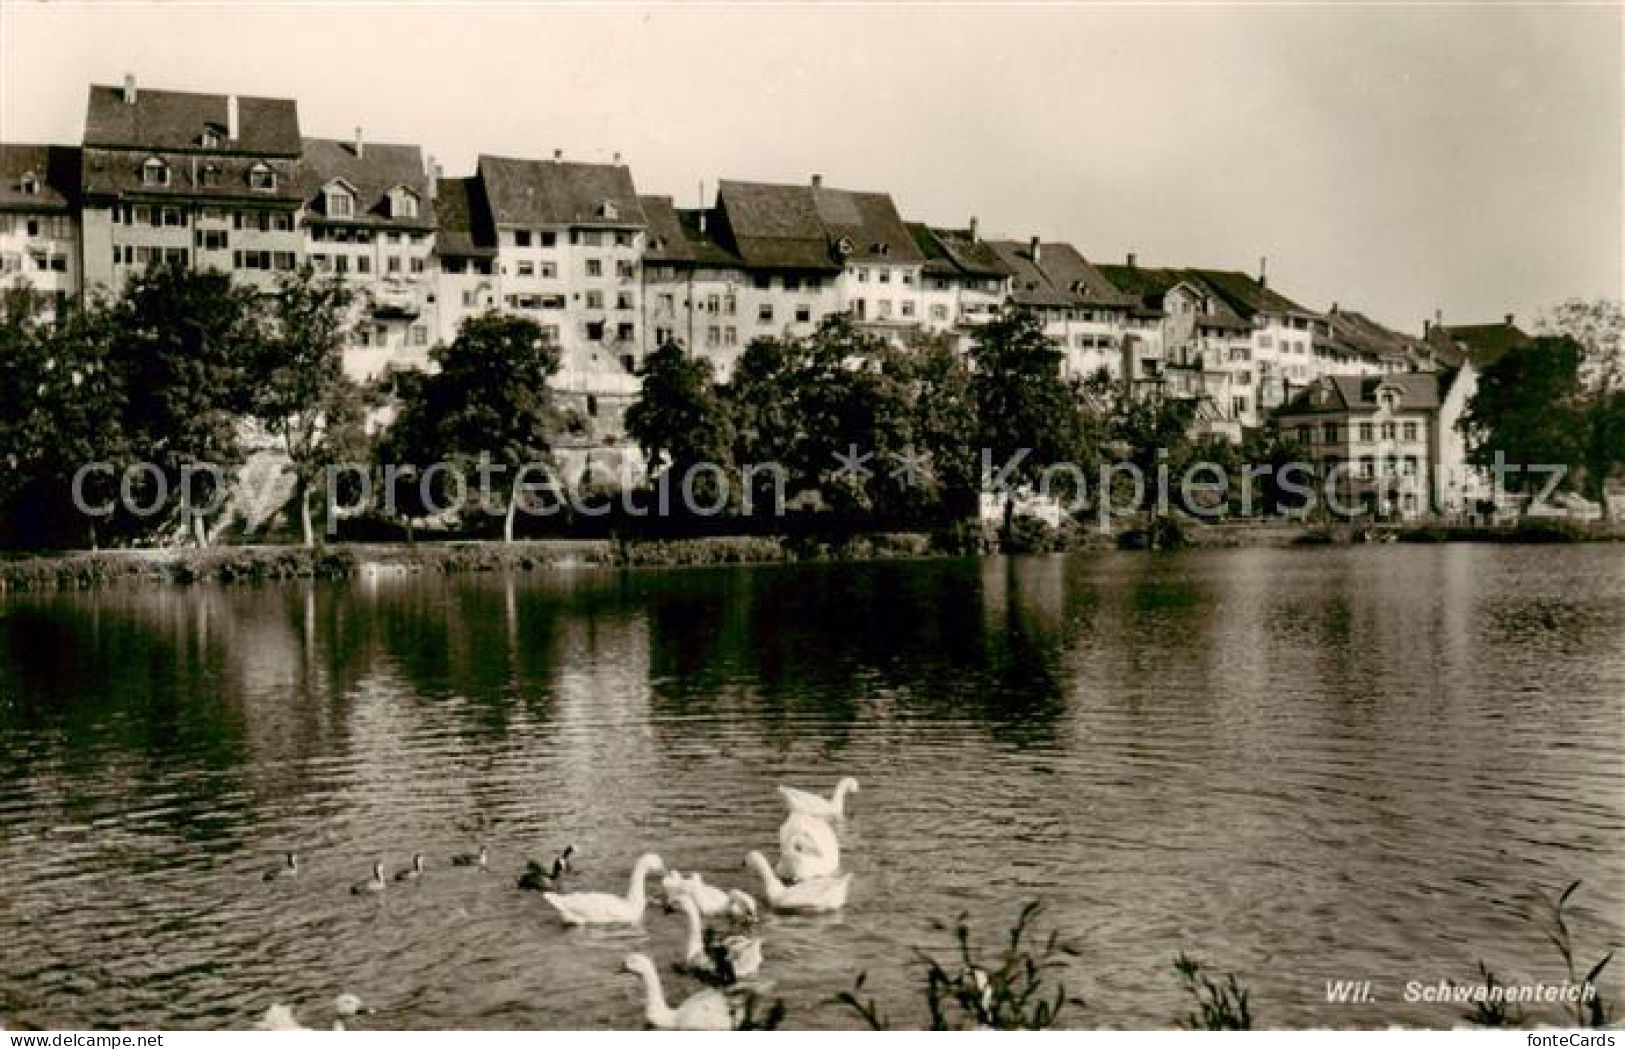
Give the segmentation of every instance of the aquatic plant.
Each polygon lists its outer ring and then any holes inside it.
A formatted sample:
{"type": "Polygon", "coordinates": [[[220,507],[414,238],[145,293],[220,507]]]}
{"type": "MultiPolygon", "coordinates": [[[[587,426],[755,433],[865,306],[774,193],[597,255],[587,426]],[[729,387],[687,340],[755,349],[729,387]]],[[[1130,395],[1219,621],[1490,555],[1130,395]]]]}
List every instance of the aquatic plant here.
{"type": "MultiPolygon", "coordinates": [[[[1001,951],[991,959],[980,960],[973,949],[967,914],[960,914],[952,930],[957,947],[956,957],[944,962],[917,948],[914,954],[925,970],[925,994],[931,1030],[1042,1030],[1056,1027],[1065,1008],[1084,1006],[1082,999],[1067,992],[1065,985],[1053,975],[1081,952],[1053,930],[1041,939],[1032,931],[1042,905],[1033,901],[1024,906],[1001,951]]],[[[832,1001],[854,1012],[871,1030],[887,1030],[890,1026],[877,1000],[861,998],[867,974],[860,974],[851,990],[841,992],[832,1001]]],[[[946,932],[947,926],[937,921],[932,929],[946,932]]]]}
{"type": "Polygon", "coordinates": [[[1474,1002],[1472,1009],[1463,1015],[1463,1019],[1476,1026],[1490,1028],[1518,1027],[1524,1023],[1524,1013],[1519,1005],[1505,1001],[1505,995],[1496,993],[1496,987],[1505,988],[1481,959],[1478,963],[1478,969],[1481,979],[1480,984],[1485,990],[1484,998],[1474,1002]]]}
{"type": "Polygon", "coordinates": [[[1252,1030],[1252,1019],[1248,1002],[1248,991],[1240,985],[1234,973],[1229,973],[1218,983],[1203,974],[1203,964],[1181,952],[1174,958],[1173,966],[1180,976],[1186,990],[1196,1002],[1197,1010],[1177,1020],[1179,1027],[1194,1030],[1252,1030]]]}
{"type": "Polygon", "coordinates": [[[1590,987],[1592,991],[1585,1001],[1571,1002],[1571,1012],[1576,1026],[1602,1027],[1609,1022],[1610,1010],[1595,982],[1613,956],[1612,949],[1588,970],[1582,980],[1576,978],[1576,961],[1572,935],[1565,914],[1567,904],[1582,882],[1577,879],[1569,884],[1565,890],[1554,899],[1546,901],[1549,912],[1547,935],[1563,959],[1568,980],[1571,985],[1590,987]]]}

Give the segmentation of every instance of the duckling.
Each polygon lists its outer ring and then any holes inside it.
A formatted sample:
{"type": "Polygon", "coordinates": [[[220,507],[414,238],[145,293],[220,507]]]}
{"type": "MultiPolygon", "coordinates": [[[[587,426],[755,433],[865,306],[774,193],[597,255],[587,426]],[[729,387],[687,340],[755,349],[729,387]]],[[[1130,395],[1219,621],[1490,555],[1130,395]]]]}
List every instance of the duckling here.
{"type": "Polygon", "coordinates": [[[451,865],[461,867],[477,867],[483,870],[487,867],[488,851],[487,846],[482,844],[477,854],[465,853],[456,855],[451,858],[451,865]]]}
{"type": "Polygon", "coordinates": [[[397,882],[419,880],[425,872],[424,856],[420,853],[415,853],[410,868],[397,872],[394,877],[397,882]]]}
{"type": "Polygon", "coordinates": [[[386,886],[382,862],[374,862],[371,879],[351,886],[351,894],[358,895],[383,892],[386,886]]]}
{"type": "Polygon", "coordinates": [[[263,880],[268,882],[287,877],[295,877],[299,872],[296,852],[290,851],[285,854],[285,863],[265,872],[263,880]]]}

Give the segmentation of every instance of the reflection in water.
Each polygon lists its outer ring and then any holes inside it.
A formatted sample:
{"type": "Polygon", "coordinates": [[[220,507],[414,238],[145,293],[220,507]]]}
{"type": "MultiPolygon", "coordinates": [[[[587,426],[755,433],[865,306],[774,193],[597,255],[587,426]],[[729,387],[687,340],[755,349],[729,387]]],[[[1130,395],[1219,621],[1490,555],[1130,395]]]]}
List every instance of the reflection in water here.
{"type": "Polygon", "coordinates": [[[770,846],[781,814],[774,783],[828,790],[846,772],[861,777],[844,853],[858,880],[845,916],[768,923],[768,967],[798,1026],[846,1025],[843,1014],[815,1006],[862,970],[897,1013],[912,996],[909,949],[962,909],[990,935],[1033,897],[1089,949],[1067,978],[1091,1002],[1080,1023],[1165,1026],[1181,1007],[1167,961],[1185,948],[1244,974],[1270,1024],[1453,1023],[1454,1012],[1398,1001],[1404,981],[1467,977],[1479,956],[1510,978],[1555,978],[1555,959],[1526,920],[1532,891],[1584,877],[1577,927],[1595,955],[1619,941],[1625,904],[1625,567],[1612,549],[1453,546],[816,565],[461,579],[373,577],[348,586],[140,591],[16,599],[0,607],[0,975],[0,1015],[56,1025],[239,1026],[274,999],[311,1009],[345,989],[384,1006],[381,1025],[515,1027],[628,1026],[639,1016],[635,984],[614,974],[629,946],[673,955],[683,923],[656,914],[642,933],[565,933],[512,879],[527,859],[577,845],[586,886],[621,889],[633,857],[650,848],[723,884],[745,884],[743,853],[770,846]],[[379,858],[399,869],[416,850],[431,857],[425,883],[362,901],[344,891],[379,858]],[[1388,990],[1381,1010],[1327,1013],[1323,982],[1358,977],[1388,990]],[[267,885],[258,875],[287,848],[301,852],[301,877],[267,885]],[[487,842],[491,873],[449,869],[447,857],[487,842]]]}

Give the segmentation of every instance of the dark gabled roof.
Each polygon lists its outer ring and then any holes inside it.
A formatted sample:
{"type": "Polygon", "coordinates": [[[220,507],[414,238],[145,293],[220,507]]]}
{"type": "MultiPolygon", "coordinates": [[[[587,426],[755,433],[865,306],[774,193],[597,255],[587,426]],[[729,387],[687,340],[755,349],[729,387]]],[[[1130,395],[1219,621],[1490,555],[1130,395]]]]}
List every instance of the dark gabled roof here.
{"type": "Polygon", "coordinates": [[[429,179],[420,146],[365,142],[358,156],[355,143],[329,139],[306,138],[300,166],[300,186],[309,214],[318,219],[325,217],[324,187],[336,180],[343,180],[356,195],[357,215],[340,221],[383,227],[429,229],[434,227],[434,207],[429,179]],[[402,187],[416,195],[419,213],[415,219],[390,215],[388,194],[397,187],[402,187]]]}
{"type": "Polygon", "coordinates": [[[53,212],[74,210],[79,196],[81,153],[78,147],[50,145],[0,144],[0,211],[26,211],[53,212]],[[23,185],[26,176],[32,176],[35,181],[35,192],[25,192],[23,185]]]}
{"type": "Polygon", "coordinates": [[[1448,389],[1455,373],[1409,372],[1382,376],[1334,375],[1324,376],[1309,384],[1276,413],[1281,416],[1372,411],[1378,407],[1377,392],[1380,387],[1390,384],[1400,389],[1400,412],[1434,410],[1440,406],[1442,396],[1448,389]]]}
{"type": "Polygon", "coordinates": [[[1012,276],[1012,300],[1019,305],[1038,307],[1067,308],[1102,306],[1129,309],[1138,306],[1135,300],[1119,291],[1071,245],[1061,242],[1040,243],[1037,261],[1033,257],[1030,244],[1007,240],[991,240],[986,242],[1012,276]]]}
{"type": "Polygon", "coordinates": [[[88,148],[83,150],[81,187],[84,195],[100,197],[125,195],[157,199],[204,199],[264,202],[286,207],[298,204],[301,198],[296,158],[239,154],[212,154],[88,148]],[[150,187],[143,182],[143,165],[155,157],[169,168],[170,184],[150,187]],[[251,171],[263,165],[275,174],[275,190],[255,190],[250,184],[251,171]],[[212,170],[216,175],[211,185],[209,174],[212,170]]]}
{"type": "Polygon", "coordinates": [[[436,252],[443,256],[493,258],[497,253],[497,241],[479,178],[475,177],[439,178],[435,180],[436,252]]]}
{"type": "Polygon", "coordinates": [[[743,261],[719,244],[709,233],[701,231],[702,215],[707,229],[713,228],[713,216],[706,210],[675,209],[672,198],[663,196],[645,196],[640,198],[648,222],[647,245],[644,258],[646,262],[674,264],[690,267],[705,266],[743,269],[743,261]]]}
{"type": "Polygon", "coordinates": [[[1334,308],[1327,316],[1334,346],[1341,350],[1377,359],[1413,361],[1425,352],[1425,345],[1421,340],[1386,327],[1359,312],[1334,308]]]}
{"type": "Polygon", "coordinates": [[[1000,279],[1009,277],[1010,273],[1000,259],[998,253],[970,230],[935,228],[922,223],[906,223],[907,227],[925,260],[924,272],[938,276],[1000,279]]]}
{"type": "Polygon", "coordinates": [[[647,224],[629,169],[625,166],[546,160],[533,160],[480,155],[477,170],[483,183],[493,220],[498,226],[584,226],[641,227],[647,224]],[[605,205],[613,205],[614,218],[606,214],[605,205]]]}
{"type": "Polygon", "coordinates": [[[238,138],[224,140],[228,129],[228,95],[138,88],[133,103],[125,103],[123,88],[93,85],[89,91],[84,142],[86,147],[164,151],[199,151],[218,154],[240,153],[296,157],[302,147],[295,100],[237,96],[238,138]],[[205,131],[212,128],[224,139],[218,146],[204,148],[202,141],[205,131]]]}
{"type": "Polygon", "coordinates": [[[1256,277],[1238,271],[1186,268],[1186,273],[1197,277],[1223,299],[1228,306],[1242,319],[1250,322],[1258,312],[1291,313],[1313,316],[1314,312],[1302,306],[1259,281],[1256,277]]]}
{"type": "Polygon", "coordinates": [[[1533,340],[1509,319],[1501,323],[1458,326],[1447,326],[1442,329],[1452,343],[1480,368],[1493,363],[1510,350],[1526,346],[1533,340]]]}
{"type": "Polygon", "coordinates": [[[718,218],[712,209],[677,209],[676,216],[684,236],[697,264],[714,267],[744,268],[745,264],[738,254],[727,249],[708,231],[717,229],[718,218]]]}
{"type": "Polygon", "coordinates": [[[747,265],[756,268],[835,272],[845,263],[923,264],[925,260],[888,194],[810,186],[724,181],[719,184],[717,210],[723,229],[718,231],[747,265]],[[842,245],[851,249],[843,256],[842,245]]]}

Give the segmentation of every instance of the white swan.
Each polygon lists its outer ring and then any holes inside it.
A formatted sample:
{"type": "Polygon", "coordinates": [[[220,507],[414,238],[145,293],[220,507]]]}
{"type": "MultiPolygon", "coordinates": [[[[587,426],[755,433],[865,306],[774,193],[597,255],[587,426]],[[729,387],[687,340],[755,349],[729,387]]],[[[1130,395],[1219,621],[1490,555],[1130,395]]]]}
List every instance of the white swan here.
{"type": "Polygon", "coordinates": [[[693,899],[703,917],[725,916],[740,920],[754,919],[757,915],[755,901],[745,892],[738,890],[724,890],[707,884],[698,872],[685,876],[675,869],[666,874],[660,883],[670,905],[676,908],[684,898],[693,899]]]}
{"type": "Polygon", "coordinates": [[[687,999],[674,1009],[667,1005],[655,965],[647,955],[635,953],[625,957],[622,970],[642,977],[646,996],[645,1019],[650,1026],[664,1030],[729,1031],[735,1026],[733,1012],[725,995],[715,990],[704,990],[687,999]]]}
{"type": "Polygon", "coordinates": [[[831,798],[827,799],[819,795],[782,785],[777,788],[791,811],[828,819],[844,819],[844,807],[846,795],[859,792],[858,780],[849,776],[839,781],[831,798]]]}
{"type": "Polygon", "coordinates": [[[650,874],[664,874],[665,868],[660,856],[645,854],[639,858],[632,871],[628,893],[625,897],[603,892],[544,893],[543,898],[556,909],[565,923],[574,925],[593,924],[636,924],[641,922],[646,905],[645,880],[650,874]]]}
{"type": "Polygon", "coordinates": [[[852,877],[851,873],[830,877],[822,877],[787,886],[777,877],[763,855],[753,851],[747,856],[746,863],[759,874],[763,883],[765,896],[770,906],[780,911],[795,913],[824,913],[839,910],[845,905],[852,877]]]}
{"type": "Polygon", "coordinates": [[[753,976],[759,971],[762,960],[762,943],[761,938],[741,935],[728,935],[720,941],[722,958],[715,957],[707,949],[702,918],[693,897],[683,897],[679,905],[688,921],[688,937],[685,948],[685,964],[690,970],[726,985],[753,976]],[[726,969],[720,962],[726,959],[726,969]]]}
{"type": "MultiPolygon", "coordinates": [[[[299,1023],[291,1008],[281,1003],[276,1003],[269,1007],[255,1026],[256,1030],[285,1032],[319,1030],[316,1028],[308,1028],[299,1023]]],[[[333,1008],[336,1015],[332,1030],[341,1031],[345,1030],[343,1021],[360,1013],[370,1011],[358,996],[345,992],[334,999],[333,1008]]]]}
{"type": "Polygon", "coordinates": [[[793,812],[785,821],[779,830],[779,845],[780,855],[777,870],[779,876],[789,882],[799,882],[815,878],[832,876],[838,872],[840,864],[840,847],[834,831],[825,819],[799,812],[793,812]]]}

